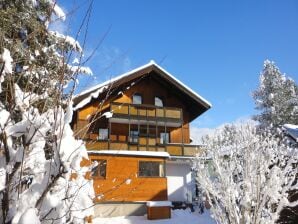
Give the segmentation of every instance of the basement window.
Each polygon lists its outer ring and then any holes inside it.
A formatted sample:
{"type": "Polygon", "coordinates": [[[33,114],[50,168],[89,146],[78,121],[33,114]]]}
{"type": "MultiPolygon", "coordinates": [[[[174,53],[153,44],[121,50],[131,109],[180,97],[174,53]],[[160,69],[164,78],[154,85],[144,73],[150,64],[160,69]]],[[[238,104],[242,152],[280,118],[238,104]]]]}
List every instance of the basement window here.
{"type": "Polygon", "coordinates": [[[138,176],[141,177],[163,177],[165,176],[164,163],[165,162],[149,161],[139,161],[139,167],[138,176]]]}
{"type": "Polygon", "coordinates": [[[104,179],[106,178],[106,172],[107,160],[92,160],[92,162],[97,162],[97,165],[93,167],[91,171],[91,175],[93,178],[97,178],[104,179]]]}

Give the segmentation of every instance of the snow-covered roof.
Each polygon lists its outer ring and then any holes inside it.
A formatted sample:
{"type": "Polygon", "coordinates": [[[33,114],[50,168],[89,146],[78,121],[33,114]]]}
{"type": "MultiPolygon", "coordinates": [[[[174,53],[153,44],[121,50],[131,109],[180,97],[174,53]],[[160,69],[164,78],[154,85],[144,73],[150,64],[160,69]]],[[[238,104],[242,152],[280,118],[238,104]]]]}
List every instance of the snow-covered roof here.
{"type": "Polygon", "coordinates": [[[146,151],[135,151],[117,150],[90,150],[87,152],[91,154],[104,155],[115,155],[130,156],[134,156],[151,157],[159,157],[168,158],[170,157],[169,153],[165,152],[146,151]]]}
{"type": "Polygon", "coordinates": [[[74,110],[80,109],[89,103],[93,98],[97,98],[100,94],[109,88],[113,87],[113,85],[119,81],[124,80],[135,74],[144,70],[150,69],[150,71],[158,71],[158,74],[173,84],[188,95],[197,102],[204,106],[207,110],[212,106],[211,103],[195,92],[190,88],[184,84],[168,72],[157,64],[152,60],[150,62],[144,65],[130,71],[114,78],[103,83],[94,86],[74,96],[74,110]]]}
{"type": "Polygon", "coordinates": [[[288,135],[290,135],[297,143],[298,141],[298,125],[289,124],[285,124],[284,126],[283,124],[283,127],[286,131],[288,135]]]}

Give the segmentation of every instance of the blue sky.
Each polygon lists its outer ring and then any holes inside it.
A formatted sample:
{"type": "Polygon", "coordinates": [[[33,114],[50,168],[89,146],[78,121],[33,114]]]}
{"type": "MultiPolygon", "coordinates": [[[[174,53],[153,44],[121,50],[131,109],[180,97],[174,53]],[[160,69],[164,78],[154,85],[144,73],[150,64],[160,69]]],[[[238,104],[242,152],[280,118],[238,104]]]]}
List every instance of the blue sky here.
{"type": "MultiPolygon", "coordinates": [[[[190,0],[186,1],[170,0],[117,0],[95,0],[89,26],[85,55],[87,56],[109,30],[108,34],[88,64],[94,72],[94,77],[84,78],[81,82],[81,89],[86,88],[146,63],[153,59],[169,72],[212,103],[213,107],[203,115],[193,122],[193,126],[204,128],[213,128],[227,122],[231,122],[258,113],[254,109],[254,103],[251,97],[251,92],[257,88],[264,60],[269,59],[275,61],[280,70],[294,79],[297,84],[298,78],[298,1],[278,0],[254,0],[250,1],[238,0],[216,0],[190,0]]],[[[76,32],[85,12],[87,5],[80,1],[60,0],[58,2],[65,12],[70,12],[66,25],[57,24],[57,27],[72,34],[76,32]],[[76,6],[80,6],[74,13],[70,13],[76,6]]]]}

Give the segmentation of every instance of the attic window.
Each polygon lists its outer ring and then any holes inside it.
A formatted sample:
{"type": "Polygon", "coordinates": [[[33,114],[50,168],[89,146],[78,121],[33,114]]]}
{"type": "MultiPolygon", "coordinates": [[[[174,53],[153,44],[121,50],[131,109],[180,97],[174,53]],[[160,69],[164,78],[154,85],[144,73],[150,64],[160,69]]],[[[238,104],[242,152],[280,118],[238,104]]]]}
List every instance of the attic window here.
{"type": "Polygon", "coordinates": [[[133,104],[142,104],[142,96],[139,94],[134,94],[132,98],[133,104]]]}
{"type": "Polygon", "coordinates": [[[163,102],[161,98],[157,97],[155,97],[155,106],[162,107],[163,107],[163,102]]]}

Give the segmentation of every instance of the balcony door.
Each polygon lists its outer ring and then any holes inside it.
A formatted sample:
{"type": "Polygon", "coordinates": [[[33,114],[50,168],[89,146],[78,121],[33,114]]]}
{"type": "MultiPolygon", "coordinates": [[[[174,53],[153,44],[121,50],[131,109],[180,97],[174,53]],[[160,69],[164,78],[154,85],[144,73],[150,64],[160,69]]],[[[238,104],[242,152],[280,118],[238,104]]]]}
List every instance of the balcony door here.
{"type": "Polygon", "coordinates": [[[136,145],[139,141],[139,131],[137,130],[131,130],[130,133],[129,142],[132,143],[136,143],[136,145]]]}
{"type": "Polygon", "coordinates": [[[160,143],[163,144],[168,144],[170,141],[169,137],[169,133],[167,132],[161,132],[160,135],[160,143]]]}

